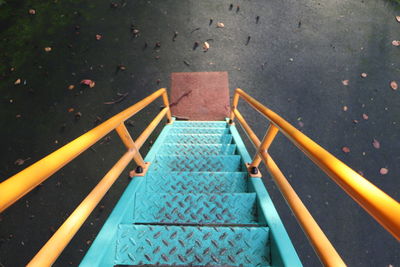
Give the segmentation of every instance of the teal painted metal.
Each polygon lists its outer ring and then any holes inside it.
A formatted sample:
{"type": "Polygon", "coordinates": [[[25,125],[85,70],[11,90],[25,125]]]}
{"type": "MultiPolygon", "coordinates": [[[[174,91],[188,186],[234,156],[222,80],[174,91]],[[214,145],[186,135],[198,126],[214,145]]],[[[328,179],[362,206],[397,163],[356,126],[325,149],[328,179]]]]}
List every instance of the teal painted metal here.
{"type": "Polygon", "coordinates": [[[234,126],[230,126],[225,122],[190,122],[174,121],[165,127],[144,160],[152,163],[146,176],[134,178],[127,188],[86,255],[80,266],[112,266],[116,264],[150,264],[214,266],[302,266],[273,204],[260,178],[248,178],[244,163],[252,161],[234,126]]]}
{"type": "Polygon", "coordinates": [[[224,193],[247,192],[248,183],[247,172],[166,172],[156,172],[150,171],[146,177],[146,192],[161,193],[206,193],[210,194],[219,193],[224,193]]]}
{"type": "Polygon", "coordinates": [[[150,264],[167,264],[171,266],[183,265],[224,266],[270,266],[268,246],[268,237],[269,231],[268,227],[191,227],[169,226],[127,225],[120,225],[118,241],[116,251],[116,264],[135,264],[139,265],[150,264]]]}
{"type": "Polygon", "coordinates": [[[183,155],[187,156],[202,155],[231,155],[235,154],[236,148],[236,144],[199,144],[195,145],[185,144],[164,144],[161,149],[159,155],[183,155]]]}
{"type": "Polygon", "coordinates": [[[167,143],[182,144],[195,144],[193,145],[200,144],[230,144],[232,140],[232,136],[229,134],[175,134],[170,134],[167,139],[167,143]]]}
{"type": "Polygon", "coordinates": [[[154,163],[152,166],[151,170],[156,171],[194,171],[217,172],[222,172],[226,171],[233,172],[242,170],[241,157],[238,155],[222,155],[218,156],[157,156],[154,163]]]}
{"type": "Polygon", "coordinates": [[[256,214],[256,193],[236,193],[214,194],[176,194],[160,193],[150,194],[144,192],[142,193],[136,193],[133,221],[135,223],[152,223],[156,222],[173,224],[253,224],[257,223],[256,214]]]}

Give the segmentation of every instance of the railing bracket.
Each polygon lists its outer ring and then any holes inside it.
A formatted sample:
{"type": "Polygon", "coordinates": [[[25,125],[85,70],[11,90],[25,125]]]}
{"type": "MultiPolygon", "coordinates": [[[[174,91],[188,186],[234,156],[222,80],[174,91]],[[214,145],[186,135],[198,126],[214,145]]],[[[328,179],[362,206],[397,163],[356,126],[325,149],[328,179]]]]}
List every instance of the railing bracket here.
{"type": "Polygon", "coordinates": [[[133,170],[130,174],[130,176],[131,178],[139,176],[140,177],[141,177],[145,176],[151,163],[152,162],[145,162],[145,165],[143,166],[138,165],[133,173],[133,170]]]}
{"type": "Polygon", "coordinates": [[[262,175],[258,168],[254,166],[253,165],[252,167],[250,163],[246,163],[246,166],[250,177],[255,178],[261,178],[262,176],[262,175]]]}

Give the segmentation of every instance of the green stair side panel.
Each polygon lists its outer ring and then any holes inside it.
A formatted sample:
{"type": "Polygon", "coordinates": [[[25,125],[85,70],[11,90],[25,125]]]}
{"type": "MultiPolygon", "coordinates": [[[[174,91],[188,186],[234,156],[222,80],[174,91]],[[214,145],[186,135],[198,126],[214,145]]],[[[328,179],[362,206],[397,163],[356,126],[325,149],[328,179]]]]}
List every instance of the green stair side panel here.
{"type": "Polygon", "coordinates": [[[165,144],[161,147],[159,155],[184,155],[188,156],[203,155],[205,156],[210,155],[231,155],[235,154],[236,148],[236,144],[196,144],[198,145],[190,144],[165,144]]]}
{"type": "Polygon", "coordinates": [[[195,145],[200,144],[230,144],[232,140],[232,136],[229,134],[170,134],[167,138],[167,143],[184,144],[191,144],[195,145]]]}
{"type": "Polygon", "coordinates": [[[156,172],[150,171],[146,176],[146,191],[156,193],[224,193],[247,192],[248,182],[247,173],[243,172],[156,172]]]}
{"type": "MultiPolygon", "coordinates": [[[[260,178],[251,178],[249,185],[257,194],[259,206],[259,214],[261,222],[265,221],[268,226],[269,226],[271,234],[271,258],[272,266],[303,266],[280,218],[264,184],[260,178]]],[[[252,160],[234,124],[229,127],[238,150],[243,159],[244,162],[251,162],[252,160]]]]}
{"type": "Polygon", "coordinates": [[[211,128],[203,127],[199,128],[191,127],[174,127],[170,130],[170,134],[228,134],[229,132],[229,128],[211,128]]]}
{"type": "Polygon", "coordinates": [[[119,225],[118,238],[116,253],[116,259],[114,264],[137,265],[144,265],[149,264],[160,265],[177,266],[181,265],[188,266],[244,266],[248,267],[261,266],[269,266],[270,262],[268,242],[269,236],[269,229],[265,227],[203,227],[181,226],[160,226],[138,225],[119,225]]]}
{"type": "Polygon", "coordinates": [[[250,193],[213,194],[174,194],[160,193],[150,194],[144,192],[142,193],[136,193],[133,221],[135,223],[149,223],[190,224],[257,224],[256,209],[256,193],[250,193]]]}
{"type": "Polygon", "coordinates": [[[222,172],[226,171],[231,172],[241,171],[242,167],[241,162],[241,157],[238,155],[229,155],[225,156],[210,156],[206,157],[202,156],[157,156],[154,163],[150,166],[152,171],[191,171],[218,172],[222,172]]]}
{"type": "Polygon", "coordinates": [[[226,122],[224,121],[175,121],[173,125],[174,128],[183,127],[188,127],[203,128],[201,127],[210,128],[227,128],[228,126],[226,122]]]}

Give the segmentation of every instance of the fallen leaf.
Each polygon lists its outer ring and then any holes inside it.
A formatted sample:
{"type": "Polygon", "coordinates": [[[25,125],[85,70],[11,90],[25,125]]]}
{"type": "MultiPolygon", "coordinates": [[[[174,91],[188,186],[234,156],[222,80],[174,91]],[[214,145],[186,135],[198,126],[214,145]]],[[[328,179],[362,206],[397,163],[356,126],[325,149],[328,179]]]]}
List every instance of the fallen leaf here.
{"type": "Polygon", "coordinates": [[[373,138],[372,146],[373,144],[374,148],[379,149],[380,147],[380,142],[378,140],[374,139],[373,138]]]}
{"type": "Polygon", "coordinates": [[[397,47],[400,46],[400,41],[396,40],[393,40],[392,43],[392,45],[397,47]]]}
{"type": "Polygon", "coordinates": [[[364,120],[368,120],[369,118],[369,116],[368,115],[364,113],[363,115],[362,113],[362,116],[364,120]]]}
{"type": "Polygon", "coordinates": [[[17,114],[16,117],[17,118],[21,118],[23,116],[21,114],[17,114]]]}
{"type": "Polygon", "coordinates": [[[50,47],[45,47],[44,50],[45,52],[49,52],[53,49],[50,47]]]}
{"type": "Polygon", "coordinates": [[[362,78],[366,78],[368,76],[367,73],[361,73],[361,76],[362,78]]]}
{"type": "Polygon", "coordinates": [[[343,111],[347,111],[348,109],[348,107],[347,106],[343,106],[343,111]]]}
{"type": "Polygon", "coordinates": [[[342,83],[343,85],[348,86],[349,82],[349,80],[343,80],[342,83]]]}
{"type": "Polygon", "coordinates": [[[91,88],[93,88],[95,86],[95,82],[89,79],[85,79],[81,81],[80,84],[86,85],[90,87],[91,88]]]}
{"type": "Polygon", "coordinates": [[[220,22],[217,23],[217,28],[224,28],[224,23],[220,22]]]}
{"type": "Polygon", "coordinates": [[[77,112],[76,114],[75,112],[75,117],[76,119],[80,119],[82,117],[82,113],[81,112],[77,112]]]}
{"type": "Polygon", "coordinates": [[[360,121],[357,120],[353,120],[353,123],[356,124],[360,121]]]}
{"type": "Polygon", "coordinates": [[[342,147],[342,151],[345,153],[349,153],[350,151],[351,150],[347,147],[342,147]]]}
{"type": "Polygon", "coordinates": [[[119,64],[117,67],[118,70],[125,71],[127,68],[125,65],[119,64]]]}
{"type": "Polygon", "coordinates": [[[390,84],[390,85],[393,90],[397,90],[398,89],[398,85],[396,81],[392,81],[390,84]]]}
{"type": "Polygon", "coordinates": [[[386,175],[388,173],[388,169],[386,168],[381,168],[380,171],[381,176],[382,175],[386,175]]]}
{"type": "Polygon", "coordinates": [[[97,39],[95,40],[100,40],[102,37],[102,35],[98,34],[96,34],[95,38],[97,39]]]}
{"type": "Polygon", "coordinates": [[[69,107],[68,112],[73,112],[74,110],[74,108],[70,108],[69,107]]]}
{"type": "Polygon", "coordinates": [[[14,83],[15,85],[19,85],[21,83],[21,79],[19,77],[14,83]]]}
{"type": "Polygon", "coordinates": [[[304,125],[305,124],[301,121],[298,122],[299,127],[303,127],[304,125]]]}
{"type": "Polygon", "coordinates": [[[400,16],[396,16],[396,21],[399,22],[400,22],[400,16]]]}
{"type": "Polygon", "coordinates": [[[69,90],[73,90],[75,86],[73,85],[69,85],[68,88],[69,90]]]}
{"type": "Polygon", "coordinates": [[[204,42],[203,44],[203,48],[205,52],[209,50],[208,49],[210,48],[210,46],[208,42],[204,42]]]}
{"type": "Polygon", "coordinates": [[[28,13],[31,15],[35,15],[36,13],[35,9],[29,9],[28,13]]]}
{"type": "Polygon", "coordinates": [[[360,174],[362,176],[364,176],[364,173],[363,172],[359,170],[358,172],[357,170],[358,174],[360,174]]]}
{"type": "Polygon", "coordinates": [[[29,157],[25,159],[17,159],[14,163],[15,165],[19,166],[23,165],[26,161],[30,159],[30,157],[29,157]]]}

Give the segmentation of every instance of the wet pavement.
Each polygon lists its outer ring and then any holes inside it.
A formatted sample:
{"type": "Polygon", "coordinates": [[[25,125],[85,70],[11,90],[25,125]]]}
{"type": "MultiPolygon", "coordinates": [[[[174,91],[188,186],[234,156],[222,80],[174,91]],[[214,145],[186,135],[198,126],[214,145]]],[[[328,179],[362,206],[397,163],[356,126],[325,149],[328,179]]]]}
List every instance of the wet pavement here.
{"type": "MultiPolygon", "coordinates": [[[[231,95],[234,88],[240,87],[295,125],[310,137],[396,199],[400,200],[400,139],[400,90],[391,90],[389,83],[394,80],[400,81],[400,47],[392,46],[392,41],[400,39],[400,24],[394,18],[400,14],[400,7],[393,2],[381,0],[354,0],[332,1],[326,0],[274,1],[101,1],[4,1],[0,2],[0,90],[1,94],[0,109],[1,149],[0,182],[92,128],[101,120],[108,118],[161,87],[169,87],[169,76],[171,72],[200,71],[228,71],[231,95]],[[92,79],[96,84],[92,89],[78,84],[83,79],[92,79]],[[127,92],[128,97],[115,104],[103,104],[117,99],[127,92]],[[207,40],[210,49],[204,53],[201,44],[207,40]],[[379,150],[372,145],[374,138],[380,142],[379,150]],[[225,28],[216,28],[216,22],[224,22],[225,28]],[[14,163],[17,159],[27,160],[20,166],[14,163]],[[380,175],[380,168],[389,169],[386,175],[380,175]],[[342,147],[349,147],[350,153],[342,153],[342,147]],[[132,26],[140,31],[134,36],[132,26]],[[201,45],[193,50],[195,41],[201,45]],[[29,9],[35,9],[35,14],[29,14],[29,9]],[[368,73],[363,79],[360,73],[368,73]],[[349,79],[347,87],[343,82],[349,79]],[[20,78],[20,84],[14,84],[20,78]]],[[[26,264],[125,150],[116,134],[112,133],[6,211],[0,215],[0,266],[20,266],[26,264]]],[[[271,153],[315,218],[349,266],[400,266],[399,244],[319,170],[280,134],[271,148],[271,153]]],[[[126,172],[115,184],[58,260],[54,266],[77,265],[129,181],[126,172]]],[[[304,265],[315,266],[321,265],[270,178],[266,174],[264,180],[304,265]]],[[[137,136],[159,109],[159,102],[137,115],[128,124],[133,136],[137,136]]],[[[268,124],[242,102],[239,107],[260,138],[268,124]]]]}

